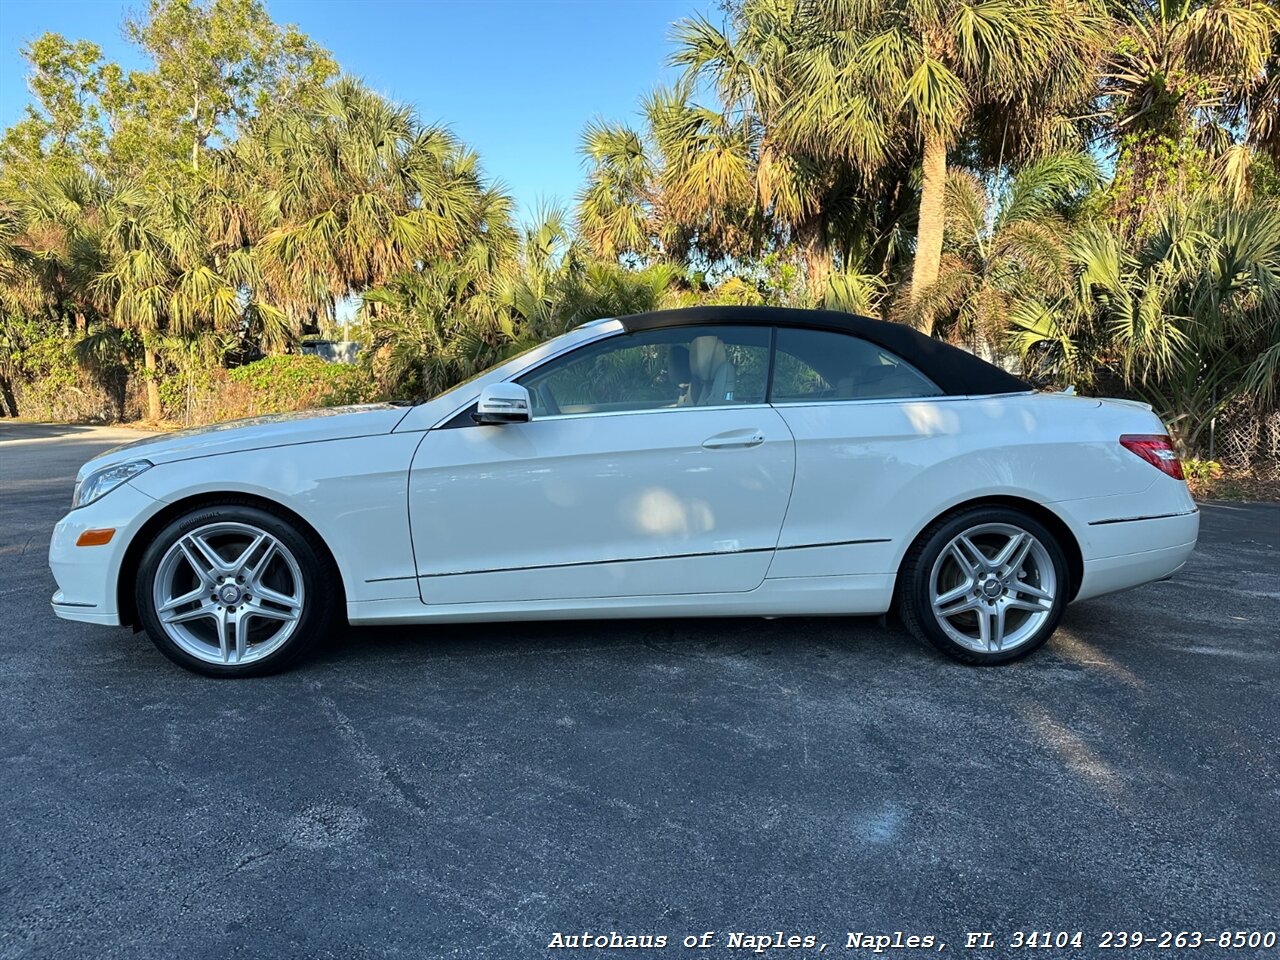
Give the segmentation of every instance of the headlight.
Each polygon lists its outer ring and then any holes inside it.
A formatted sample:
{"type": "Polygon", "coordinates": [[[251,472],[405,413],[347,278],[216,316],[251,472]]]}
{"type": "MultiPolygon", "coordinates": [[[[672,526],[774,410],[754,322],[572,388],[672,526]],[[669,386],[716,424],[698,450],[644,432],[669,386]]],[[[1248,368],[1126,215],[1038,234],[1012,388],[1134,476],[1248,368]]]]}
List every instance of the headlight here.
{"type": "Polygon", "coordinates": [[[90,474],[76,484],[73,494],[72,509],[86,505],[99,499],[121,484],[149,469],[153,465],[147,460],[137,460],[106,467],[90,474]]]}

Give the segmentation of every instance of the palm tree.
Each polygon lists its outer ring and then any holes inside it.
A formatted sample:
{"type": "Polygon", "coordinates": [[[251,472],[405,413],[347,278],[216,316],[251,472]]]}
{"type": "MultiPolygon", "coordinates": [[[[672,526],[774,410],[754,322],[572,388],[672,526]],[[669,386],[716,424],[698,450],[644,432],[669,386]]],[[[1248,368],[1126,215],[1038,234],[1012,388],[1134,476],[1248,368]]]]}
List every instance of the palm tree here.
{"type": "Polygon", "coordinates": [[[951,170],[946,195],[946,239],[938,279],[917,299],[906,302],[899,318],[919,326],[922,316],[934,317],[936,327],[953,341],[965,344],[992,360],[1002,351],[1011,317],[1015,321],[1040,314],[1041,308],[1069,297],[1073,282],[1067,211],[1101,181],[1096,162],[1088,154],[1060,154],[1043,158],[1020,168],[993,199],[983,179],[971,171],[951,170]]]}
{"type": "Polygon", "coordinates": [[[1254,147],[1280,157],[1280,14],[1273,3],[1255,0],[1124,0],[1114,5],[1118,31],[1101,76],[1101,94],[1110,111],[1118,152],[1115,213],[1132,230],[1141,224],[1146,208],[1170,196],[1183,200],[1225,181],[1239,198],[1244,194],[1254,147]]]}
{"type": "MultiPolygon", "coordinates": [[[[54,170],[23,197],[22,212],[31,265],[46,295],[46,313],[77,331],[82,339],[75,354],[89,371],[105,381],[121,406],[119,374],[127,331],[140,340],[146,373],[148,417],[158,420],[162,415],[158,385],[160,373],[156,338],[168,331],[199,335],[211,329],[237,330],[242,315],[241,278],[221,272],[209,242],[198,185],[191,182],[143,185],[127,183],[112,185],[82,170],[54,170]]],[[[233,258],[224,266],[236,267],[233,258]]]]}
{"type": "Polygon", "coordinates": [[[675,26],[676,49],[670,62],[685,68],[684,81],[674,92],[652,100],[649,111],[669,162],[668,189],[693,201],[692,210],[714,225],[723,217],[728,251],[757,253],[771,240],[799,245],[811,297],[821,297],[831,265],[830,237],[823,227],[823,181],[830,178],[820,161],[788,138],[778,122],[788,98],[796,93],[796,79],[788,63],[799,41],[794,30],[798,12],[797,2],[758,3],[748,1],[734,11],[732,33],[722,31],[700,16],[682,21],[675,26]],[[692,91],[704,80],[709,80],[719,102],[719,111],[691,105],[692,91]],[[702,181],[718,185],[700,210],[702,181]]]}
{"type": "Polygon", "coordinates": [[[572,275],[562,295],[562,304],[559,311],[562,325],[566,328],[604,317],[617,317],[654,310],[671,304],[673,292],[681,275],[680,267],[668,262],[655,262],[639,270],[630,270],[608,261],[593,261],[585,265],[581,272],[572,275]]]}
{"type": "Polygon", "coordinates": [[[177,184],[158,191],[128,184],[115,191],[104,208],[101,241],[103,268],[90,285],[100,312],[118,328],[135,333],[142,341],[146,381],[148,418],[159,419],[163,416],[159,392],[158,340],[166,334],[238,333],[244,316],[239,281],[220,272],[212,254],[196,196],[177,184]]]}
{"type": "Polygon", "coordinates": [[[627,268],[613,259],[594,259],[583,248],[585,244],[571,236],[564,212],[553,207],[544,209],[524,231],[519,255],[500,274],[496,291],[499,310],[498,323],[510,342],[506,352],[515,352],[559,334],[576,325],[599,318],[643,312],[674,304],[683,273],[676,264],[658,260],[638,268],[627,268]]]}
{"type": "Polygon", "coordinates": [[[803,69],[813,26],[813,3],[808,0],[749,0],[734,8],[733,33],[722,32],[702,17],[683,21],[676,26],[677,49],[671,60],[686,69],[684,81],[674,90],[650,98],[648,112],[664,157],[664,195],[688,199],[673,211],[702,226],[729,254],[758,254],[772,247],[798,246],[811,303],[824,299],[830,270],[887,269],[894,257],[893,228],[905,213],[907,166],[887,166],[883,127],[873,117],[869,99],[857,90],[843,89],[840,110],[861,115],[867,121],[863,129],[875,140],[872,151],[853,155],[831,150],[828,142],[797,123],[796,103],[813,98],[812,79],[803,69]],[[718,111],[690,104],[692,90],[708,78],[719,102],[718,111]]]}
{"type": "MultiPolygon", "coordinates": [[[[1060,143],[1062,136],[1058,108],[1084,95],[1098,22],[1085,0],[964,1],[877,0],[843,5],[823,0],[796,0],[794,13],[803,42],[790,57],[796,95],[788,99],[781,120],[797,143],[845,158],[863,171],[873,171],[905,148],[921,159],[921,189],[910,297],[918,301],[938,277],[943,246],[948,153],[966,137],[966,122],[981,112],[988,123],[999,117],[1006,160],[1046,143],[1060,143]]],[[[933,321],[924,313],[921,328],[931,331],[933,321]]]]}
{"type": "Polygon", "coordinates": [[[589,164],[586,182],[578,196],[576,220],[578,234],[594,257],[611,260],[627,256],[643,259],[653,252],[653,227],[651,210],[654,169],[641,135],[628,127],[597,121],[588,124],[582,135],[581,150],[589,164]]]}
{"type": "Polygon", "coordinates": [[[432,396],[494,363],[508,339],[500,321],[489,277],[456,260],[437,258],[417,269],[403,272],[382,285],[365,291],[359,312],[370,333],[374,356],[381,357],[383,379],[400,395],[432,396]]]}
{"type": "Polygon", "coordinates": [[[1136,241],[1105,222],[1079,228],[1069,242],[1076,286],[1067,302],[1045,307],[1038,317],[1028,311],[1025,323],[1015,318],[1022,350],[1047,354],[1063,366],[1109,372],[1150,401],[1190,451],[1218,411],[1244,397],[1266,410],[1280,401],[1280,209],[1260,201],[1237,207],[1201,202],[1184,207],[1168,204],[1153,231],[1136,241]]]}
{"type": "Polygon", "coordinates": [[[257,180],[246,193],[243,217],[259,240],[265,300],[312,323],[323,314],[332,319],[337,303],[431,258],[456,254],[481,231],[510,236],[505,212],[495,205],[493,192],[483,189],[477,160],[444,128],[422,126],[407,108],[384,99],[351,78],[342,78],[325,90],[313,107],[281,116],[240,149],[239,164],[257,180]]]}
{"type": "Polygon", "coordinates": [[[42,306],[44,298],[36,270],[35,257],[22,241],[23,225],[21,214],[10,204],[0,202],[0,416],[19,416],[19,411],[14,388],[16,369],[15,356],[20,348],[20,339],[11,318],[15,315],[42,306]]]}
{"type": "Polygon", "coordinates": [[[89,374],[113,401],[116,420],[124,421],[126,415],[127,387],[131,363],[136,363],[135,342],[130,335],[116,327],[104,324],[94,324],[85,335],[74,344],[72,352],[79,366],[89,374]]]}
{"type": "Polygon", "coordinates": [[[755,252],[762,237],[761,209],[755,194],[759,140],[757,128],[748,119],[692,102],[690,84],[686,82],[672,88],[659,88],[645,100],[644,109],[658,162],[655,181],[655,199],[661,244],[667,254],[688,262],[694,250],[706,266],[726,257],[743,256],[755,252]]]}
{"type": "Polygon", "coordinates": [[[532,223],[524,226],[518,253],[506,263],[497,278],[496,295],[500,310],[500,320],[511,339],[513,352],[564,332],[565,322],[563,315],[564,293],[580,274],[584,253],[582,241],[575,241],[566,212],[557,206],[547,206],[539,210],[532,223]]]}
{"type": "Polygon", "coordinates": [[[27,264],[44,300],[41,310],[66,327],[84,332],[97,315],[90,288],[93,280],[102,267],[101,242],[103,215],[112,194],[109,184],[86,170],[52,167],[17,198],[14,214],[21,220],[23,235],[22,245],[30,254],[27,264]]]}

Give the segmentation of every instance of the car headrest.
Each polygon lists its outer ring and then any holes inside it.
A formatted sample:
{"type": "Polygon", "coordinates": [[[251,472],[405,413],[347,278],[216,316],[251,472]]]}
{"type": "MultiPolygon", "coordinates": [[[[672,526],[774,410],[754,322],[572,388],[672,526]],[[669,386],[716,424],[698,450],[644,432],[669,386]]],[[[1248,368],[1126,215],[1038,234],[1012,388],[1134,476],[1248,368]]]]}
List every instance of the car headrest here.
{"type": "Polygon", "coordinates": [[[689,344],[689,360],[692,374],[700,380],[712,380],[719,368],[727,362],[727,353],[724,343],[719,337],[712,335],[696,336],[689,344]]]}

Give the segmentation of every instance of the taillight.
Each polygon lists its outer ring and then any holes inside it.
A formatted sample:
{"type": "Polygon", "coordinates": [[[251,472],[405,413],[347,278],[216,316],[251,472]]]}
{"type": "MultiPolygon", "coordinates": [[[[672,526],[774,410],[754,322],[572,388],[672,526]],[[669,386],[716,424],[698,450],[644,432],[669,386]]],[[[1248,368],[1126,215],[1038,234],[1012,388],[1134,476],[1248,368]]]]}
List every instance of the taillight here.
{"type": "Polygon", "coordinates": [[[1178,480],[1185,480],[1181,463],[1168,435],[1122,435],[1119,440],[1122,446],[1166,474],[1178,480]]]}

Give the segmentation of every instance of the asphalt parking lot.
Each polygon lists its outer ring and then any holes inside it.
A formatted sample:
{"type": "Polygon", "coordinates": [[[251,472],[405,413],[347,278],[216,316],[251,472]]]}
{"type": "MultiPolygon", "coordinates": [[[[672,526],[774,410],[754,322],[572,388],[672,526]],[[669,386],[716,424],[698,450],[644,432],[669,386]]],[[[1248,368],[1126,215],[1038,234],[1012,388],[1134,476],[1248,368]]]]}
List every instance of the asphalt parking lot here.
{"type": "MultiPolygon", "coordinates": [[[[810,934],[844,956],[849,932],[931,934],[959,953],[967,931],[990,931],[1003,943],[1017,930],[1084,931],[1084,946],[1068,955],[1094,955],[1104,931],[1280,930],[1280,506],[1206,504],[1200,549],[1175,580],[1072,607],[1051,646],[1011,668],[967,669],[932,656],[893,625],[832,619],[599,622],[351,630],[291,674],[226,683],[182,673],[140,634],[58,621],[50,611],[46,544],[81,461],[136,434],[126,430],[0,426],[0,957],[494,957],[541,957],[557,932],[667,935],[666,950],[572,950],[593,956],[756,955],[725,948],[731,932],[810,934]],[[716,947],[688,952],[681,939],[714,930],[716,947]]],[[[768,955],[812,956],[802,947],[768,955]]]]}

